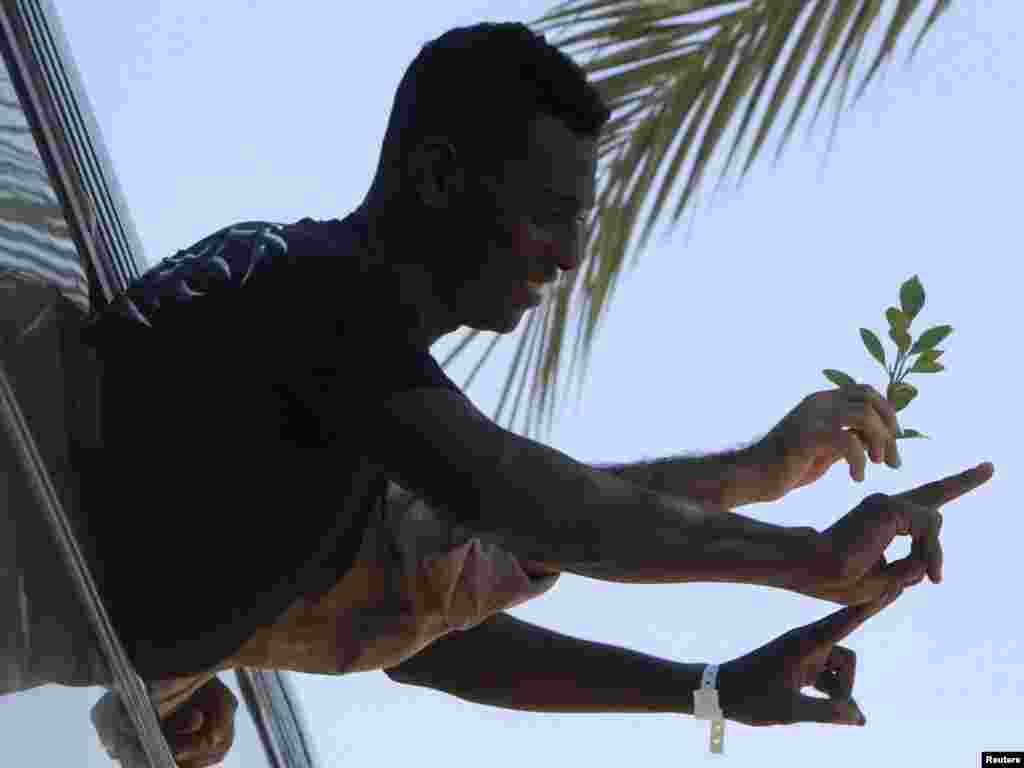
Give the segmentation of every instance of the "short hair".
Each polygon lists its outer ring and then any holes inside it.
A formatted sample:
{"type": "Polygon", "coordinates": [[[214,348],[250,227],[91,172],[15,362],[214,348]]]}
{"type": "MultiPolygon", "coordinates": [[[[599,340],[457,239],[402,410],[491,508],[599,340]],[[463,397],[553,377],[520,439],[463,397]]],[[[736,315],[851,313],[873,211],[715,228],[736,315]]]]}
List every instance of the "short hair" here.
{"type": "Polygon", "coordinates": [[[397,89],[383,145],[381,163],[401,168],[404,176],[407,158],[417,142],[431,135],[447,136],[460,156],[482,172],[500,175],[508,163],[525,157],[530,122],[543,113],[562,120],[575,134],[596,139],[612,114],[582,68],[573,59],[520,22],[486,23],[454,28],[425,44],[407,69],[397,89]]]}

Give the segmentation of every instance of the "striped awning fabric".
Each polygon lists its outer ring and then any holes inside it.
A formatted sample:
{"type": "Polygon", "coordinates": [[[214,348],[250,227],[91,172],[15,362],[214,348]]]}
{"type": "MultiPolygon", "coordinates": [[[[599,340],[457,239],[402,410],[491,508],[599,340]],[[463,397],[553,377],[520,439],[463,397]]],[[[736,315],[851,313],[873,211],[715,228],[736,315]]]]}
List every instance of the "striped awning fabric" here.
{"type": "Polygon", "coordinates": [[[88,279],[83,262],[71,237],[59,198],[53,188],[12,82],[4,66],[0,66],[0,277],[18,277],[53,285],[68,299],[87,313],[89,309],[88,279]]]}

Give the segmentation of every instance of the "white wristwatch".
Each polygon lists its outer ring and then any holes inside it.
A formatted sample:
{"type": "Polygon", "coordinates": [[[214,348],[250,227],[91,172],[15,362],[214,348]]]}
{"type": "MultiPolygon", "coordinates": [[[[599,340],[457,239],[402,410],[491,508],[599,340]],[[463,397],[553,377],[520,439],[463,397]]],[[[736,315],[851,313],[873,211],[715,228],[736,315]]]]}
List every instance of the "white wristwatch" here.
{"type": "Polygon", "coordinates": [[[724,715],[719,702],[719,692],[717,688],[718,665],[709,664],[705,667],[702,677],[701,687],[694,691],[694,716],[699,719],[711,720],[710,743],[710,753],[724,754],[724,715]]]}

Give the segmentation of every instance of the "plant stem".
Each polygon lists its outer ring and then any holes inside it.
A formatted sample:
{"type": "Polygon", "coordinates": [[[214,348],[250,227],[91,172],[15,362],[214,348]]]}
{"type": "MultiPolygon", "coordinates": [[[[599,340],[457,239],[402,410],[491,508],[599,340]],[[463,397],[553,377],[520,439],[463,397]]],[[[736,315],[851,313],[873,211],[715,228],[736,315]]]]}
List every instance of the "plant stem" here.
{"type": "Polygon", "coordinates": [[[906,363],[910,356],[909,352],[900,359],[902,366],[900,370],[899,375],[896,379],[896,383],[898,384],[903,381],[906,377],[907,372],[906,369],[907,368],[906,363]]]}

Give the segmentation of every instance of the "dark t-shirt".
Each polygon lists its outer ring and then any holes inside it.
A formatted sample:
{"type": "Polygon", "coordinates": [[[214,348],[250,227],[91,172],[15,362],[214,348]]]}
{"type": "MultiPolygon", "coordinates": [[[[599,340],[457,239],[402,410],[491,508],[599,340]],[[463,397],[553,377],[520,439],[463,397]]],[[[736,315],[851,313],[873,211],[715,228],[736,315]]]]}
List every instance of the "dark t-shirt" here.
{"type": "Polygon", "coordinates": [[[353,564],[372,506],[383,502],[387,480],[379,430],[379,409],[389,393],[423,387],[458,389],[429,354],[405,341],[415,310],[400,304],[394,275],[385,264],[375,264],[362,244],[363,221],[354,213],[342,221],[304,219],[290,226],[249,221],[220,231],[153,267],[106,309],[85,336],[103,362],[104,451],[91,475],[88,525],[97,561],[93,565],[113,623],[139,675],[151,679],[198,673],[236,652],[259,626],[271,623],[299,596],[325,594],[353,564]]]}

